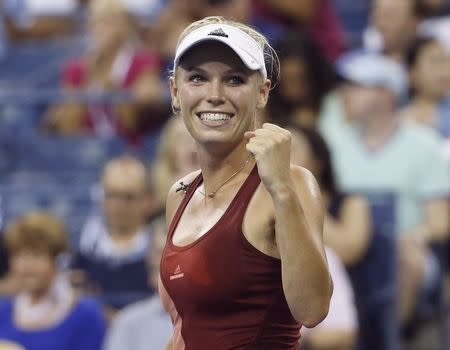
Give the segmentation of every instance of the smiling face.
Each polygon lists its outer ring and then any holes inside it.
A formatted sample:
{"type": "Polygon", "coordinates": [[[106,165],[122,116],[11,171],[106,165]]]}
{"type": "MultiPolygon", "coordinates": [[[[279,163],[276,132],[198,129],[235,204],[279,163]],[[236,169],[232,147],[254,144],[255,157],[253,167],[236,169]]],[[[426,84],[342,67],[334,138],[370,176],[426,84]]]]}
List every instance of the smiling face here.
{"type": "Polygon", "coordinates": [[[180,107],[187,129],[196,141],[201,145],[229,145],[234,146],[244,141],[243,135],[246,131],[254,129],[256,112],[258,108],[262,108],[266,105],[270,87],[270,80],[263,81],[261,75],[258,71],[249,70],[231,48],[221,43],[215,42],[204,42],[194,47],[184,55],[180,64],[171,80],[171,91],[174,104],[180,107]]]}
{"type": "Polygon", "coordinates": [[[148,189],[145,166],[138,161],[131,158],[123,158],[111,161],[106,167],[102,179],[102,183],[105,195],[103,206],[105,216],[109,229],[115,233],[136,231],[145,224],[146,219],[150,212],[151,208],[151,196],[148,189]]]}

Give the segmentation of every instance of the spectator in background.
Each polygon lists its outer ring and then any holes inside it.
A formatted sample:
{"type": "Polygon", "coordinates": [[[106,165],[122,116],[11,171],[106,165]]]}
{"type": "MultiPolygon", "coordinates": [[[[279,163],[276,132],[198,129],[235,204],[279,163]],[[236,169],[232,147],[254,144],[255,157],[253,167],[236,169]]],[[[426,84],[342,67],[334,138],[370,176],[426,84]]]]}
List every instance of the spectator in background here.
{"type": "Polygon", "coordinates": [[[394,1],[388,0],[374,0],[371,15],[371,20],[372,24],[366,31],[364,35],[364,46],[368,49],[377,51],[381,51],[387,56],[400,62],[404,61],[408,50],[413,41],[415,40],[419,26],[424,14],[424,4],[423,0],[398,0],[394,1]]]}
{"type": "Polygon", "coordinates": [[[330,153],[326,144],[318,132],[312,129],[295,126],[287,126],[291,134],[291,157],[292,163],[303,166],[312,172],[320,185],[323,201],[327,209],[325,213],[324,240],[330,272],[333,281],[334,289],[328,316],[319,325],[312,329],[301,329],[305,342],[312,350],[348,350],[353,349],[356,342],[358,327],[356,307],[354,303],[352,286],[343,264],[350,266],[358,263],[365,254],[370,241],[370,214],[366,201],[361,197],[353,195],[340,193],[336,186],[331,161],[330,153]]]}
{"type": "MultiPolygon", "coordinates": [[[[173,332],[172,324],[169,316],[164,309],[158,293],[154,295],[147,299],[128,306],[120,311],[112,324],[105,342],[104,350],[122,350],[129,349],[136,350],[163,349],[173,332]]],[[[166,239],[166,232],[165,226],[153,233],[152,245],[148,255],[149,280],[148,282],[153,289],[157,290],[159,275],[159,267],[162,253],[166,239]]]]}
{"type": "Polygon", "coordinates": [[[347,266],[351,266],[359,262],[366,252],[371,238],[371,224],[370,213],[367,202],[363,197],[356,195],[339,191],[336,183],[330,151],[325,141],[319,133],[313,129],[292,125],[287,127],[292,136],[292,152],[291,157],[294,163],[302,166],[311,171],[317,180],[321,189],[322,198],[327,210],[325,214],[324,239],[325,244],[336,252],[340,260],[347,266]]]}
{"type": "Polygon", "coordinates": [[[269,99],[266,119],[272,120],[275,123],[292,123],[303,126],[314,127],[320,111],[324,97],[333,88],[335,77],[332,67],[322,56],[320,52],[314,43],[306,33],[298,31],[286,31],[281,37],[274,48],[279,55],[280,63],[283,68],[280,73],[280,81],[273,89],[271,98],[269,99]]]}
{"type": "Polygon", "coordinates": [[[155,194],[157,205],[160,211],[164,211],[168,191],[176,180],[182,178],[182,175],[193,171],[200,168],[198,161],[196,145],[193,139],[187,130],[183,122],[182,117],[178,115],[174,115],[169,120],[163,129],[157,157],[152,167],[153,177],[155,185],[156,194],[155,194]]]}
{"type": "Polygon", "coordinates": [[[124,156],[112,160],[106,164],[102,177],[102,184],[104,193],[103,210],[103,215],[95,216],[88,220],[81,234],[79,248],[73,262],[75,282],[80,284],[89,292],[94,294],[104,303],[108,316],[113,317],[116,310],[136,301],[144,299],[153,293],[147,282],[146,257],[151,241],[151,233],[146,224],[146,219],[150,215],[152,203],[152,196],[149,180],[145,166],[138,160],[129,156],[124,156]]]}
{"type": "Polygon", "coordinates": [[[67,252],[68,242],[65,230],[59,221],[45,212],[31,212],[18,219],[7,228],[5,237],[10,259],[11,272],[17,279],[19,286],[19,291],[14,297],[5,299],[0,302],[0,339],[11,342],[30,350],[100,350],[105,330],[105,325],[100,306],[92,300],[80,296],[73,290],[65,273],[60,266],[62,255],[67,252]]]}
{"type": "Polygon", "coordinates": [[[304,30],[309,33],[321,51],[323,56],[332,62],[342,53],[346,46],[343,27],[335,11],[332,0],[305,0],[301,1],[289,0],[252,0],[252,23],[271,39],[276,41],[282,37],[285,29],[297,29],[304,30]]]}
{"type": "Polygon", "coordinates": [[[411,90],[412,95],[409,103],[404,109],[402,114],[406,119],[414,121],[430,127],[434,129],[444,138],[450,139],[450,108],[444,109],[444,102],[450,92],[450,55],[438,40],[433,38],[418,38],[412,45],[406,57],[409,70],[411,90]]]}
{"type": "Polygon", "coordinates": [[[172,56],[177,44],[178,38],[181,33],[186,26],[193,21],[199,18],[199,8],[202,0],[192,0],[188,1],[182,0],[167,0],[165,8],[163,8],[155,23],[151,26],[146,43],[147,46],[159,53],[165,63],[165,67],[170,67],[173,58],[172,56]]]}
{"type": "Polygon", "coordinates": [[[83,91],[87,93],[131,92],[131,102],[99,103],[84,105],[74,102],[55,106],[48,111],[44,121],[44,127],[51,132],[61,134],[89,133],[103,137],[122,136],[132,143],[138,143],[147,132],[159,126],[166,117],[169,111],[166,102],[166,88],[160,78],[160,57],[154,52],[142,50],[138,41],[137,24],[136,20],[119,0],[91,0],[88,6],[88,29],[90,36],[90,48],[84,57],[75,59],[68,63],[63,72],[62,81],[63,87],[68,91],[83,91]]]}
{"type": "Polygon", "coordinates": [[[450,191],[449,174],[439,150],[439,144],[435,134],[422,127],[404,123],[397,114],[397,107],[406,90],[406,75],[401,66],[394,61],[375,53],[358,52],[345,55],[338,63],[338,72],[349,81],[343,91],[343,96],[346,116],[341,116],[341,125],[337,128],[335,118],[324,118],[321,127],[322,132],[331,148],[339,185],[347,192],[358,191],[388,191],[394,195],[395,214],[395,224],[400,256],[399,274],[400,282],[400,316],[404,324],[408,321],[422,300],[419,296],[429,295],[431,290],[438,287],[439,269],[436,258],[430,248],[430,243],[447,240],[449,229],[448,202],[446,198],[450,191]]]}
{"type": "Polygon", "coordinates": [[[340,259],[333,250],[325,245],[325,251],[334,288],[327,317],[315,327],[311,328],[301,327],[301,343],[307,345],[306,349],[313,350],[351,350],[355,349],[358,331],[358,325],[356,307],[354,301],[354,295],[350,279],[345,268],[340,259]]]}
{"type": "Polygon", "coordinates": [[[80,0],[60,0],[56,1],[42,0],[2,0],[5,11],[6,28],[9,38],[13,41],[18,41],[42,39],[59,39],[65,36],[75,33],[78,26],[78,19],[76,15],[80,0]]]}

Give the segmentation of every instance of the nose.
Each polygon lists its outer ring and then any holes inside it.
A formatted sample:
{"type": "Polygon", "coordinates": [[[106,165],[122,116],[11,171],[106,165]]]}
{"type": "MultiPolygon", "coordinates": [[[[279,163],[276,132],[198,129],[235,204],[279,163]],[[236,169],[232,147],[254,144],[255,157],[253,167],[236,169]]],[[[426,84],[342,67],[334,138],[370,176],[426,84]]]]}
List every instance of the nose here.
{"type": "Polygon", "coordinates": [[[222,82],[218,80],[214,80],[211,85],[210,88],[211,88],[207,101],[213,105],[217,106],[223,104],[225,101],[224,91],[223,89],[222,82]]]}

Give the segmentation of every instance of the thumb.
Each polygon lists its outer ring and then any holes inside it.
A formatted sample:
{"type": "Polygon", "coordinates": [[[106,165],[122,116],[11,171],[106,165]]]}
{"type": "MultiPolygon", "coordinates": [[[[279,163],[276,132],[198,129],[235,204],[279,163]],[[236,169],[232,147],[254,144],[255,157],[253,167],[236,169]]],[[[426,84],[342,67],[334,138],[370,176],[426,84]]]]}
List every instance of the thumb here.
{"type": "Polygon", "coordinates": [[[248,131],[244,133],[244,139],[245,137],[248,141],[249,140],[255,136],[255,132],[253,131],[248,131]]]}

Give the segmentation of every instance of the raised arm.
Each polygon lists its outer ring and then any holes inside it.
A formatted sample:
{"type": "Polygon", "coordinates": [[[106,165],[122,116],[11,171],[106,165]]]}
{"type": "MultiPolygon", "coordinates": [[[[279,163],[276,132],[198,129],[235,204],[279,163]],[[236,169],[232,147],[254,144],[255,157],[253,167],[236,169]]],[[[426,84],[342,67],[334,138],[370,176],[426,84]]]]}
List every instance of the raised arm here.
{"type": "Polygon", "coordinates": [[[292,182],[286,182],[284,186],[271,193],[275,210],[275,226],[276,240],[282,263],[282,270],[283,286],[286,299],[295,318],[307,327],[313,327],[326,317],[332,292],[332,284],[324,251],[322,235],[323,219],[323,208],[320,198],[320,192],[313,175],[304,169],[297,168],[292,170],[292,182]]]}
{"type": "Polygon", "coordinates": [[[274,205],[275,234],[282,265],[282,279],[285,296],[291,311],[296,320],[308,327],[313,327],[326,317],[332,292],[332,284],[324,251],[322,234],[324,217],[324,212],[319,188],[316,181],[310,172],[300,167],[290,167],[290,132],[272,124],[265,123],[262,128],[245,134],[249,141],[246,147],[255,157],[262,182],[270,194],[274,205]]]}

